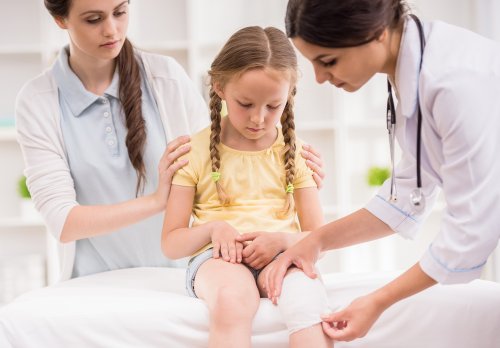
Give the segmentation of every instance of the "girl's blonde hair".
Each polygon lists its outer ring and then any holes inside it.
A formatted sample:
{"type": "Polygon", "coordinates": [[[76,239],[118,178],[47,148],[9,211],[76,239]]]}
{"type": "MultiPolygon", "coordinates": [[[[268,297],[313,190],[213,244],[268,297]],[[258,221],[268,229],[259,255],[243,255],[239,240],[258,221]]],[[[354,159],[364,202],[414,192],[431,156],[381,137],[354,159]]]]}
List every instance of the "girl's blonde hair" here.
{"type": "Polygon", "coordinates": [[[285,205],[278,215],[281,218],[286,217],[294,211],[293,190],[293,184],[295,173],[295,129],[293,108],[297,77],[297,58],[294,50],[290,42],[282,31],[273,27],[262,28],[257,26],[250,26],[242,29],[233,34],[214,60],[209,71],[210,83],[210,106],[211,124],[210,153],[212,164],[212,170],[220,202],[224,205],[229,204],[230,198],[223,188],[219,179],[220,159],[218,146],[220,142],[222,101],[215,91],[214,86],[217,85],[221,90],[232,78],[237,78],[249,70],[270,68],[280,72],[287,73],[290,78],[291,89],[287,102],[280,120],[285,143],[284,158],[286,183],[283,189],[287,192],[285,205]]]}

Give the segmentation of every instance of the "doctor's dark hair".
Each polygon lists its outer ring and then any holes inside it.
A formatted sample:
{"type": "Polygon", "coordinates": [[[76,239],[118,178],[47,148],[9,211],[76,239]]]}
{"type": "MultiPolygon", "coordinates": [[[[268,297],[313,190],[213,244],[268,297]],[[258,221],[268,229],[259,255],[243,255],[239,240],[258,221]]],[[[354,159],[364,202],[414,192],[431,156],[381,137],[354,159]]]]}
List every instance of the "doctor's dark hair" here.
{"type": "MultiPolygon", "coordinates": [[[[126,138],[126,144],[130,161],[135,169],[138,177],[136,189],[136,196],[143,191],[145,182],[145,167],[143,157],[143,153],[146,140],[146,132],[145,121],[142,114],[142,97],[140,67],[135,57],[133,46],[129,40],[126,38],[124,44],[116,60],[119,76],[119,96],[125,116],[126,125],[128,130],[126,138]]],[[[72,4],[72,0],[44,0],[45,7],[54,18],[67,18],[72,4]]]]}
{"type": "Polygon", "coordinates": [[[379,37],[387,27],[394,28],[400,24],[404,16],[409,12],[409,8],[405,0],[289,0],[287,8],[285,21],[287,36],[291,38],[298,37],[309,43],[323,47],[336,48],[359,46],[367,43],[379,37]]]}
{"type": "MultiPolygon", "coordinates": [[[[297,76],[297,59],[294,49],[284,32],[274,27],[263,28],[256,26],[251,26],[239,30],[230,37],[213,62],[208,73],[210,78],[210,100],[209,104],[211,117],[210,153],[212,165],[212,172],[218,173],[220,168],[220,157],[218,147],[220,142],[222,101],[215,90],[215,84],[222,91],[227,83],[242,76],[246,72],[253,70],[261,70],[270,69],[278,72],[290,81],[290,91],[287,102],[280,120],[285,144],[283,156],[285,171],[285,185],[283,189],[286,193],[286,200],[283,209],[277,213],[278,218],[284,218],[294,211],[293,190],[289,187],[294,183],[295,171],[295,151],[296,153],[294,115],[293,110],[297,76]]],[[[230,199],[222,187],[221,181],[217,178],[215,182],[220,202],[224,205],[229,204],[230,199]]]]}

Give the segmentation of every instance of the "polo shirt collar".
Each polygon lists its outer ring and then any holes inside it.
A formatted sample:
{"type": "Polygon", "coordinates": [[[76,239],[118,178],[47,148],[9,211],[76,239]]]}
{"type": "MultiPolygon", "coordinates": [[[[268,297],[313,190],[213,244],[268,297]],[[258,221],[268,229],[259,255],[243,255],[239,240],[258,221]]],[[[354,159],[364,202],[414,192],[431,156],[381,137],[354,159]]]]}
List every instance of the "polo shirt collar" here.
{"type": "MultiPolygon", "coordinates": [[[[53,67],[54,77],[57,83],[59,91],[66,101],[72,113],[75,117],[79,117],[88,107],[101,98],[102,97],[86,90],[82,82],[70,67],[68,57],[69,47],[65,46],[61,51],[53,67]]],[[[116,68],[110,85],[106,90],[104,94],[118,99],[119,83],[119,78],[117,70],[116,68]]]]}

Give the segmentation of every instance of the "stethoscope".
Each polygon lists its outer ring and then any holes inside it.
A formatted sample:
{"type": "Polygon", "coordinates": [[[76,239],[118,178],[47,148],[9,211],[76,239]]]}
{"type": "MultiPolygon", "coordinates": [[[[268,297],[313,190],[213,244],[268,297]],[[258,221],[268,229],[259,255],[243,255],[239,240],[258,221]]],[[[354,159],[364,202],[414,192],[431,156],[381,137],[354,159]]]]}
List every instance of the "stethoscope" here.
{"type": "MultiPolygon", "coordinates": [[[[396,115],[391,85],[389,79],[387,81],[389,95],[387,103],[387,111],[386,116],[389,139],[392,173],[391,176],[390,195],[389,199],[392,203],[397,201],[397,190],[395,180],[395,164],[394,151],[395,141],[396,119],[396,115]]],[[[425,198],[422,192],[421,173],[421,139],[422,117],[419,99],[417,93],[417,108],[418,112],[417,127],[416,169],[417,186],[410,194],[410,201],[413,206],[415,211],[419,212],[423,210],[425,206],[425,198]]],[[[425,40],[424,36],[423,27],[418,17],[412,14],[409,14],[416,23],[419,33],[421,57],[420,59],[419,74],[421,69],[425,44],[425,40]]]]}

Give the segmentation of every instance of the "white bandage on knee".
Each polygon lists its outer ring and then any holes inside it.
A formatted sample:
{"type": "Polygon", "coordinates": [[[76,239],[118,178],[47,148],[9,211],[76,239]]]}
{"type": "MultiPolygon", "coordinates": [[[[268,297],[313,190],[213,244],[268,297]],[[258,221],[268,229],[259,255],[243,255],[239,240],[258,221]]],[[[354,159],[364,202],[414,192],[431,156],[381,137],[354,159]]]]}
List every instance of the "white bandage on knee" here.
{"type": "Polygon", "coordinates": [[[281,294],[278,300],[278,306],[289,331],[290,335],[295,332],[312,326],[321,322],[321,315],[328,312],[330,308],[326,290],[321,280],[317,278],[312,280],[301,271],[296,271],[287,275],[283,282],[281,294]]]}

